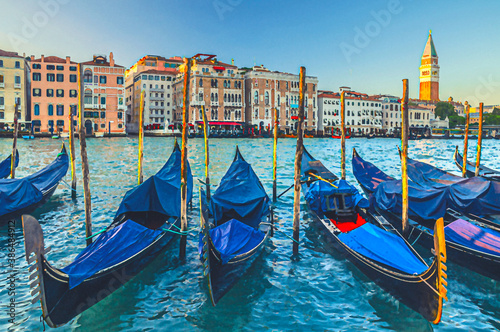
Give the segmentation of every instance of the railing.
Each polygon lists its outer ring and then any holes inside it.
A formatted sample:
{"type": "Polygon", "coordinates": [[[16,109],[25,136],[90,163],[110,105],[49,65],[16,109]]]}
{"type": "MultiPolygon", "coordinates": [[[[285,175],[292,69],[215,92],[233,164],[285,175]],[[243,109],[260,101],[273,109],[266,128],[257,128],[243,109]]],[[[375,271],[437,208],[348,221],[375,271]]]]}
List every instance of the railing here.
{"type": "Polygon", "coordinates": [[[219,102],[217,101],[211,101],[211,106],[219,106],[219,102]]]}
{"type": "Polygon", "coordinates": [[[5,105],[0,105],[0,109],[4,110],[5,109],[5,105]]]}
{"type": "Polygon", "coordinates": [[[164,99],[163,97],[159,97],[153,96],[155,97],[149,97],[150,100],[159,101],[163,101],[164,99]]]}
{"type": "Polygon", "coordinates": [[[14,83],[14,88],[16,89],[20,89],[21,88],[21,84],[19,83],[14,83]]]}
{"type": "Polygon", "coordinates": [[[3,88],[4,88],[4,83],[0,83],[0,87],[3,88]]]}

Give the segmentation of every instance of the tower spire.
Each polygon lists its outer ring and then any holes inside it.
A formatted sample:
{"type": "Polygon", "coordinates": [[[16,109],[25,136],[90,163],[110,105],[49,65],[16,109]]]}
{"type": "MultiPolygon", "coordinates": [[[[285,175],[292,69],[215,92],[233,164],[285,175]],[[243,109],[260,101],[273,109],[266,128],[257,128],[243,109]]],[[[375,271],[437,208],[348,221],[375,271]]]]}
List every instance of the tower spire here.
{"type": "Polygon", "coordinates": [[[432,30],[429,30],[429,34],[424,49],[421,59],[420,74],[420,90],[419,99],[426,100],[439,100],[439,73],[438,56],[433,42],[432,35],[432,30]]]}

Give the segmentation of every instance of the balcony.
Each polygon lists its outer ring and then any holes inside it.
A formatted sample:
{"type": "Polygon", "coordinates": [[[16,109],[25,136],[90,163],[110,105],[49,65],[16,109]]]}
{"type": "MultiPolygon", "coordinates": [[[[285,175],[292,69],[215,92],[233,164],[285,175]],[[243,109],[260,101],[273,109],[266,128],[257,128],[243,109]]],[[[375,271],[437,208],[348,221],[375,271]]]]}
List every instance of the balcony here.
{"type": "Polygon", "coordinates": [[[4,88],[4,83],[0,83],[0,88],[4,88]]]}
{"type": "Polygon", "coordinates": [[[150,88],[149,91],[152,92],[163,92],[164,90],[165,89],[157,88],[150,88]]]}
{"type": "Polygon", "coordinates": [[[211,106],[219,106],[219,102],[217,101],[211,101],[211,106]]]}
{"type": "Polygon", "coordinates": [[[106,109],[106,105],[99,105],[100,107],[100,109],[106,109]]]}
{"type": "Polygon", "coordinates": [[[90,105],[93,106],[88,108],[99,109],[99,105],[96,104],[92,104],[94,105],[90,105]]]}
{"type": "Polygon", "coordinates": [[[126,105],[118,105],[117,109],[118,108],[120,110],[125,110],[126,109],[126,105]]]}
{"type": "Polygon", "coordinates": [[[15,83],[14,86],[15,89],[21,89],[21,84],[19,83],[15,83]]]}
{"type": "Polygon", "coordinates": [[[0,105],[0,110],[4,110],[5,109],[5,105],[0,105]]]}
{"type": "Polygon", "coordinates": [[[165,99],[162,97],[149,97],[150,100],[155,101],[162,101],[165,99]]]}

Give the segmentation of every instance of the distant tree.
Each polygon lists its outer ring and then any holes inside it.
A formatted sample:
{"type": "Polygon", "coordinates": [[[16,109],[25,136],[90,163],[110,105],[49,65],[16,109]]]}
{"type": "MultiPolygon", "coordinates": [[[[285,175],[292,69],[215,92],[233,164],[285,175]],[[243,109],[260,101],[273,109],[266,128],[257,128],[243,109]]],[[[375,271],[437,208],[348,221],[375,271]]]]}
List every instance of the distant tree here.
{"type": "MultiPolygon", "coordinates": [[[[447,102],[439,102],[436,104],[435,113],[436,117],[438,117],[442,120],[452,115],[457,115],[457,114],[454,110],[454,106],[447,102]]],[[[451,128],[451,124],[450,122],[450,126],[451,128]]]]}
{"type": "Polygon", "coordinates": [[[500,108],[497,108],[495,107],[492,112],[491,114],[496,115],[500,115],[500,108]]]}
{"type": "Polygon", "coordinates": [[[465,118],[456,114],[455,114],[448,116],[449,122],[449,128],[454,128],[458,125],[464,125],[465,123],[465,118]]]}

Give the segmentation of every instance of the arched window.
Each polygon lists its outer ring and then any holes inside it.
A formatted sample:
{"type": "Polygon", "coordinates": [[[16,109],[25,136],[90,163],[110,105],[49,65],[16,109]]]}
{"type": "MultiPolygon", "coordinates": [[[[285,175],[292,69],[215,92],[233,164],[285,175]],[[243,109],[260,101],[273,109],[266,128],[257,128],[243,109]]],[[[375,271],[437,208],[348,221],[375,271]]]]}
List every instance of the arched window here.
{"type": "Polygon", "coordinates": [[[258,91],[255,91],[254,94],[254,104],[258,104],[258,98],[259,100],[258,91]]]}
{"type": "Polygon", "coordinates": [[[36,115],[36,116],[40,115],[40,108],[39,104],[35,104],[34,109],[34,115],[36,115]]]}
{"type": "Polygon", "coordinates": [[[215,93],[215,101],[218,102],[218,93],[215,93]]]}
{"type": "Polygon", "coordinates": [[[269,105],[269,92],[266,91],[265,94],[265,104],[268,105],[269,105]]]}
{"type": "Polygon", "coordinates": [[[215,101],[214,97],[214,93],[211,93],[211,100],[212,102],[215,101]]]}
{"type": "Polygon", "coordinates": [[[48,107],[48,115],[51,116],[52,116],[54,112],[53,113],[54,108],[52,104],[49,104],[48,107]]]}
{"type": "Polygon", "coordinates": [[[225,92],[224,97],[224,102],[227,102],[227,95],[225,92]]]}
{"type": "Polygon", "coordinates": [[[203,81],[200,77],[199,83],[199,87],[202,87],[203,85],[203,81]]]}
{"type": "Polygon", "coordinates": [[[84,72],[84,82],[87,83],[92,83],[92,81],[93,75],[91,70],[90,69],[86,69],[84,72]]]}
{"type": "Polygon", "coordinates": [[[277,105],[280,106],[280,95],[277,95],[277,105]]]}
{"type": "Polygon", "coordinates": [[[203,101],[203,94],[201,91],[198,96],[198,100],[201,101],[203,101]]]}
{"type": "Polygon", "coordinates": [[[241,95],[242,94],[238,95],[238,102],[241,103],[241,95]]]}
{"type": "Polygon", "coordinates": [[[235,101],[234,94],[231,94],[231,102],[234,102],[235,101]]]}
{"type": "Polygon", "coordinates": [[[235,89],[238,88],[238,83],[240,82],[236,81],[234,83],[234,87],[235,89]]]}

